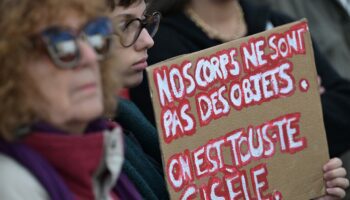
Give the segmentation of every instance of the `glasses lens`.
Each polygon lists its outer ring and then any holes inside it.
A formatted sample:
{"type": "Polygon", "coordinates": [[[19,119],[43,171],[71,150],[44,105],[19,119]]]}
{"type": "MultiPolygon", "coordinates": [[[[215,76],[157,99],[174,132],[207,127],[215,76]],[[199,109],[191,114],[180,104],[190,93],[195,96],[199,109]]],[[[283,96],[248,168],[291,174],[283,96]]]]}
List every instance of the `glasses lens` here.
{"type": "Polygon", "coordinates": [[[130,21],[129,21],[122,30],[122,32],[120,35],[123,46],[129,47],[130,46],[135,42],[137,38],[140,33],[141,27],[141,21],[138,19],[134,19],[130,21]]]}
{"type": "Polygon", "coordinates": [[[60,66],[64,67],[68,67],[72,65],[79,59],[79,52],[77,44],[75,40],[75,38],[71,33],[63,31],[53,29],[49,30],[48,30],[43,33],[44,39],[46,42],[51,58],[60,66]]]}
{"type": "Polygon", "coordinates": [[[145,27],[151,37],[155,37],[154,36],[158,30],[159,25],[160,21],[160,13],[156,12],[146,18],[146,20],[145,27]]]}
{"type": "Polygon", "coordinates": [[[126,23],[121,23],[117,25],[116,24],[116,28],[115,32],[120,38],[121,44],[125,47],[129,47],[133,45],[141,34],[143,28],[146,28],[147,31],[152,38],[156,33],[158,29],[160,21],[161,16],[160,13],[156,12],[151,15],[145,15],[145,19],[140,20],[142,19],[136,18],[131,20],[126,23]]]}
{"type": "Polygon", "coordinates": [[[91,22],[85,27],[84,32],[90,45],[94,48],[95,52],[101,57],[105,56],[109,51],[110,50],[111,42],[111,37],[110,37],[113,31],[111,21],[107,18],[100,18],[91,22]]]}

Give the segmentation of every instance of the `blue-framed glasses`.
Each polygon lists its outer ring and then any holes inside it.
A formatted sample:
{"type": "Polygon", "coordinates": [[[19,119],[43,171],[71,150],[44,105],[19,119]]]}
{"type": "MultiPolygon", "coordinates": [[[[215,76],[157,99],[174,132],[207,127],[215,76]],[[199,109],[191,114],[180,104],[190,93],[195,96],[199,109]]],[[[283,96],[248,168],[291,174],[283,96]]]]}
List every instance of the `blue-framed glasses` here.
{"type": "Polygon", "coordinates": [[[40,37],[44,43],[49,54],[54,63],[59,67],[64,68],[72,68],[77,67],[79,63],[81,58],[81,54],[78,42],[78,39],[81,39],[85,41],[93,48],[97,55],[99,60],[103,59],[108,53],[111,47],[111,36],[113,33],[113,29],[112,24],[109,18],[105,17],[101,17],[88,22],[81,31],[77,34],[69,30],[58,27],[52,27],[45,30],[40,34],[40,37]]]}

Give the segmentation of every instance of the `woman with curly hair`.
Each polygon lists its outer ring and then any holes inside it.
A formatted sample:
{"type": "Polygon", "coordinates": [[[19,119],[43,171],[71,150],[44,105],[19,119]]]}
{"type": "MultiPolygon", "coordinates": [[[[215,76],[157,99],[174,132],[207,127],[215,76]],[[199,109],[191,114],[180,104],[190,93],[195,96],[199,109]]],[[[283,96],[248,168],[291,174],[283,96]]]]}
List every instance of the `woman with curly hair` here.
{"type": "Polygon", "coordinates": [[[140,199],[141,197],[131,182],[121,171],[123,160],[123,145],[121,129],[118,125],[107,120],[110,113],[114,113],[116,104],[115,92],[120,86],[120,69],[116,68],[114,58],[111,53],[113,28],[110,19],[106,17],[104,1],[70,0],[0,0],[0,110],[0,198],[9,200],[30,199],[40,200],[45,199],[61,200],[78,199],[140,199]]]}

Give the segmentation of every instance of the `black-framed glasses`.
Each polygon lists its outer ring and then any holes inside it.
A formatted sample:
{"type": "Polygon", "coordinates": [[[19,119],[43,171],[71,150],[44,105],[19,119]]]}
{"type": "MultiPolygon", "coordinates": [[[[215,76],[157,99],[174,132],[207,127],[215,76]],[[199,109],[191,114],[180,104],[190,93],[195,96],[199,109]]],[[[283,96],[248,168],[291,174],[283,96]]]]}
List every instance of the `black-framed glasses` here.
{"type": "Polygon", "coordinates": [[[158,12],[154,12],[153,14],[143,16],[145,17],[144,19],[136,18],[130,20],[123,23],[117,24],[115,27],[115,33],[120,39],[120,43],[125,47],[129,47],[133,45],[137,40],[141,33],[144,27],[152,38],[156,33],[158,29],[161,17],[161,14],[158,12]]]}
{"type": "Polygon", "coordinates": [[[108,53],[111,47],[111,36],[113,33],[113,28],[112,23],[110,19],[106,17],[101,17],[88,22],[84,27],[78,34],[68,29],[64,28],[56,27],[52,27],[45,30],[41,33],[39,37],[44,44],[48,52],[50,57],[55,64],[59,67],[67,69],[77,67],[80,60],[81,56],[80,48],[78,43],[78,39],[82,39],[87,42],[94,50],[99,60],[103,59],[108,53]]]}

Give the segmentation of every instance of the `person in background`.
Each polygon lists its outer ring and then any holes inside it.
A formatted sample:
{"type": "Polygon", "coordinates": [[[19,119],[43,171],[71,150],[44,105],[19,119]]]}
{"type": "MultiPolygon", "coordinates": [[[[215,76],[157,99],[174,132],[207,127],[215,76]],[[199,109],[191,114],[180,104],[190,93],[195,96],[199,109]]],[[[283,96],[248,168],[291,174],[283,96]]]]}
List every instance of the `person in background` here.
{"type": "MultiPolygon", "coordinates": [[[[349,80],[350,80],[350,68],[349,64],[350,60],[350,36],[349,32],[350,28],[350,0],[311,0],[307,1],[299,0],[265,0],[271,7],[274,10],[282,11],[295,19],[307,18],[309,24],[311,33],[319,48],[323,55],[326,55],[332,65],[341,76],[349,80]]],[[[255,3],[257,0],[250,0],[255,3]]]]}
{"type": "MultiPolygon", "coordinates": [[[[159,10],[163,16],[159,31],[155,37],[155,46],[149,50],[149,64],[153,64],[172,57],[205,49],[235,39],[265,31],[267,29],[294,21],[283,14],[273,11],[267,6],[255,6],[244,0],[224,0],[220,1],[208,0],[201,1],[197,0],[186,0],[172,1],[154,0],[150,6],[150,10],[159,10]]],[[[323,114],[329,147],[331,157],[338,156],[348,150],[350,145],[350,134],[347,133],[350,128],[350,82],[340,77],[327,60],[318,50],[318,48],[314,45],[315,60],[318,74],[322,82],[322,87],[324,91],[321,95],[323,114]]],[[[152,104],[150,98],[144,98],[149,96],[149,90],[146,77],[140,85],[130,91],[130,97],[150,121],[155,124],[152,104]]]]}
{"type": "MultiPolygon", "coordinates": [[[[123,128],[125,143],[125,160],[123,166],[123,171],[135,185],[144,199],[169,199],[163,172],[159,142],[156,129],[144,116],[135,105],[131,101],[119,97],[117,113],[115,119],[123,128]]],[[[123,74],[123,86],[128,89],[139,85],[143,79],[143,70],[147,67],[148,49],[152,47],[154,43],[152,38],[157,31],[160,20],[160,14],[156,12],[147,15],[145,0],[122,0],[120,1],[108,0],[107,3],[111,11],[111,15],[115,29],[115,52],[116,60],[115,65],[119,66],[125,70],[123,74]]]]}
{"type": "MultiPolygon", "coordinates": [[[[339,74],[350,81],[350,33],[349,35],[350,27],[350,0],[311,0],[307,1],[299,0],[264,0],[271,6],[273,10],[279,10],[291,16],[296,19],[307,18],[310,28],[311,34],[312,34],[322,53],[327,56],[332,65],[339,74]]],[[[350,171],[350,151],[349,149],[344,153],[340,157],[344,163],[344,167],[350,171]]],[[[346,199],[350,199],[350,192],[348,189],[346,199]]],[[[349,173],[346,178],[350,178],[349,173]]],[[[254,3],[258,1],[254,0],[254,3]]]]}
{"type": "MultiPolygon", "coordinates": [[[[153,0],[150,6],[150,11],[155,10],[159,10],[163,16],[159,31],[155,37],[155,44],[149,51],[149,64],[153,64],[182,54],[190,53],[211,47],[232,40],[264,31],[266,29],[292,22],[290,18],[277,12],[273,12],[266,6],[258,7],[254,6],[243,0],[224,0],[220,1],[208,0],[175,0],[171,1],[153,0]]],[[[350,147],[348,142],[350,137],[347,133],[350,128],[350,91],[350,85],[348,81],[341,78],[333,69],[327,60],[319,52],[315,46],[315,57],[318,73],[322,80],[322,86],[325,90],[321,96],[325,123],[330,152],[332,157],[339,155],[350,147]]],[[[131,98],[150,121],[155,125],[153,110],[150,98],[144,98],[149,96],[149,90],[146,77],[141,85],[131,90],[130,94],[131,98]]],[[[328,189],[329,194],[325,199],[329,198],[334,194],[336,199],[345,195],[344,189],[348,184],[347,179],[343,179],[344,181],[337,186],[333,185],[338,189],[328,189]]]]}
{"type": "Polygon", "coordinates": [[[100,200],[137,199],[142,198],[131,181],[121,171],[123,160],[123,144],[122,131],[119,125],[108,120],[114,112],[116,106],[115,93],[121,86],[120,70],[113,64],[116,62],[110,51],[113,44],[112,36],[113,32],[112,22],[107,16],[106,7],[103,2],[88,0],[0,0],[0,103],[0,199],[13,200],[33,199],[38,200],[50,200],[96,199],[100,200]]]}
{"type": "MultiPolygon", "coordinates": [[[[335,70],[343,77],[350,80],[350,68],[349,64],[350,60],[350,0],[308,0],[310,1],[298,0],[250,0],[251,2],[259,4],[264,3],[270,6],[274,10],[283,12],[296,19],[306,18],[309,24],[311,33],[322,53],[326,55],[335,70]]],[[[340,155],[339,155],[343,162],[345,167],[349,172],[350,168],[350,150],[349,149],[340,155]]],[[[350,192],[348,188],[346,199],[350,199],[350,192]]],[[[342,123],[349,123],[344,118],[342,123]]],[[[347,178],[350,179],[350,174],[347,174],[347,178]]],[[[337,140],[341,140],[341,136],[340,138],[337,140]]]]}

